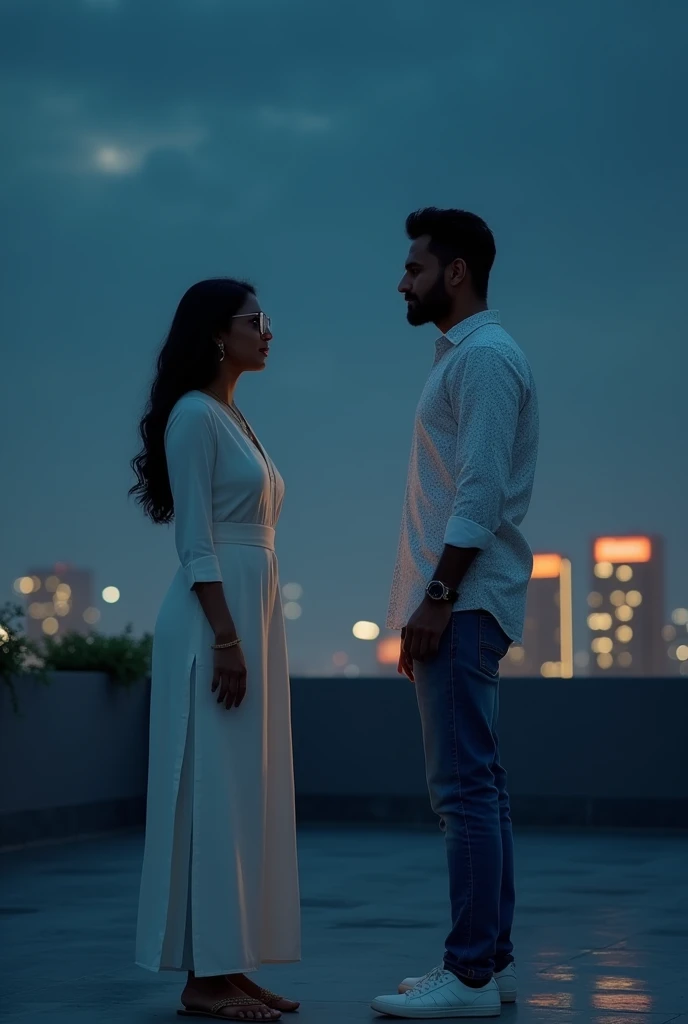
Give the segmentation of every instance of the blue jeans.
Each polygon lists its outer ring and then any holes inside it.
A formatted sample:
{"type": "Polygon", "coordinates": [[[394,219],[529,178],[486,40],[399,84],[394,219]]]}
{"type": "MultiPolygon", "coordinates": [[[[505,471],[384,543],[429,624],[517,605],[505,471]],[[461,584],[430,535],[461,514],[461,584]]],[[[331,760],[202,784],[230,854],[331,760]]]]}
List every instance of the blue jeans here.
{"type": "Polygon", "coordinates": [[[414,664],[417,697],[421,716],[428,786],[432,808],[440,818],[440,828],[445,832],[450,886],[452,928],[446,942],[444,966],[464,980],[486,981],[513,961],[511,935],[515,901],[512,827],[505,772],[500,762],[496,727],[499,703],[499,665],[511,642],[491,615],[482,611],[455,612],[442,639],[438,655],[430,661],[414,664]]]}

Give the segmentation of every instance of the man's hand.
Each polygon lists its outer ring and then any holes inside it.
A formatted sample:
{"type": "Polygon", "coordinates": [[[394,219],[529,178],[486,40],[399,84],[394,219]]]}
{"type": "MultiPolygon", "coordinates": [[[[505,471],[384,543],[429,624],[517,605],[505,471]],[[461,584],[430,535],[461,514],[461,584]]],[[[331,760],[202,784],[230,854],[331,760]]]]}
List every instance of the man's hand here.
{"type": "Polygon", "coordinates": [[[406,628],[403,628],[401,632],[401,645],[398,666],[398,673],[401,675],[405,675],[411,682],[415,683],[415,679],[413,669],[413,662],[404,651],[404,641],[406,633],[406,628]]]}
{"type": "Polygon", "coordinates": [[[450,621],[453,609],[452,604],[448,601],[433,601],[426,597],[411,617],[403,634],[402,659],[406,658],[409,662],[418,661],[423,662],[436,656],[441,639],[450,621]]]}

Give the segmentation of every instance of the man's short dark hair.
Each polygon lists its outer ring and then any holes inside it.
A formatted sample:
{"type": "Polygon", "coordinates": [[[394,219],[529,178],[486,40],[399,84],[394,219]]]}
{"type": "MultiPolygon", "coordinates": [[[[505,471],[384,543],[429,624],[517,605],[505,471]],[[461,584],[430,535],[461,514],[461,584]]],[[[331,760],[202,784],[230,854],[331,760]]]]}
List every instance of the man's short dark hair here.
{"type": "Polygon", "coordinates": [[[475,292],[479,298],[486,299],[490,272],[496,255],[496,248],[493,234],[484,220],[475,214],[463,210],[429,207],[411,213],[406,220],[406,232],[411,241],[427,235],[431,240],[429,248],[445,267],[454,260],[460,258],[464,260],[470,272],[475,292]]]}

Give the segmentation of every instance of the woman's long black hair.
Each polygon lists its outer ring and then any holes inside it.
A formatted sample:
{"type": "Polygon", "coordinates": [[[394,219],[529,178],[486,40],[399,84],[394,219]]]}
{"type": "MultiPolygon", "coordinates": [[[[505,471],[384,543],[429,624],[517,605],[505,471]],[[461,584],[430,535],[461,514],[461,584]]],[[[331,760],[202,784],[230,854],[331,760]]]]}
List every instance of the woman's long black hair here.
{"type": "Polygon", "coordinates": [[[151,520],[156,523],[169,523],[175,515],[165,453],[164,438],[169,416],[176,402],[189,391],[207,388],[218,374],[220,353],[216,340],[218,334],[231,330],[232,318],[240,310],[249,294],[255,294],[254,288],[247,283],[229,278],[204,280],[192,286],[181,299],[168,334],[161,349],[148,403],[139,427],[142,447],[131,464],[138,481],[130,490],[151,520]]]}

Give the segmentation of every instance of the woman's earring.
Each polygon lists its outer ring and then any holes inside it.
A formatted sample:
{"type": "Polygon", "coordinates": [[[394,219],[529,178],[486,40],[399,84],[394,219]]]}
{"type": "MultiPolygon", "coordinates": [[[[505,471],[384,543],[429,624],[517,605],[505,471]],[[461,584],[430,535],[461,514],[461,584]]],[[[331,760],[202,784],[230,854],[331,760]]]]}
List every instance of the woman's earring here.
{"type": "Polygon", "coordinates": [[[219,359],[220,362],[224,360],[225,356],[225,347],[223,342],[218,343],[219,359]]]}

